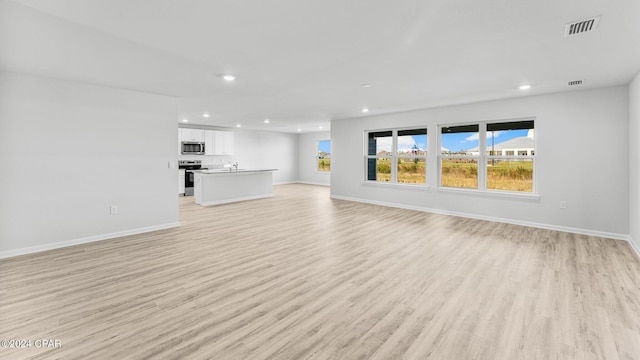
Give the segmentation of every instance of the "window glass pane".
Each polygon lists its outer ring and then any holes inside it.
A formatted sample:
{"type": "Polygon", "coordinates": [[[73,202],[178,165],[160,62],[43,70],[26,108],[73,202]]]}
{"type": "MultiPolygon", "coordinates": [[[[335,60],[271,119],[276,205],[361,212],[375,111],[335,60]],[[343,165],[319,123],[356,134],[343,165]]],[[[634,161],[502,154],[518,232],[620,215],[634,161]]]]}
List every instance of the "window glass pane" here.
{"type": "Polygon", "coordinates": [[[402,130],[398,131],[397,142],[397,152],[399,156],[426,156],[427,142],[427,128],[421,129],[402,130]]]}
{"type": "Polygon", "coordinates": [[[322,140],[318,142],[318,156],[330,156],[331,152],[331,141],[329,140],[322,140]]]}
{"type": "Polygon", "coordinates": [[[426,159],[422,157],[423,158],[414,157],[416,158],[398,158],[398,162],[397,183],[426,184],[426,159]]]}
{"type": "Polygon", "coordinates": [[[487,124],[486,140],[487,154],[497,156],[511,156],[515,155],[524,156],[532,154],[534,147],[534,136],[533,121],[522,121],[524,122],[487,124]],[[510,124],[513,128],[508,128],[510,124]]]}
{"type": "Polygon", "coordinates": [[[471,125],[448,127],[443,127],[441,130],[441,153],[444,154],[467,155],[478,155],[479,153],[478,147],[479,133],[479,125],[471,125]]]}
{"type": "Polygon", "coordinates": [[[328,172],[330,171],[331,163],[331,159],[328,157],[324,158],[318,158],[318,168],[317,166],[318,171],[328,172]]]}
{"type": "Polygon", "coordinates": [[[322,140],[318,142],[317,167],[318,171],[323,171],[327,172],[330,171],[331,159],[331,144],[330,140],[322,140]]]}
{"type": "Polygon", "coordinates": [[[489,159],[487,162],[487,189],[494,190],[499,190],[525,192],[533,192],[533,159],[489,159]]]}
{"type": "Polygon", "coordinates": [[[442,158],[441,181],[441,185],[445,187],[453,187],[478,189],[478,165],[476,159],[458,159],[442,158]]]}
{"type": "Polygon", "coordinates": [[[367,180],[374,181],[389,182],[391,179],[391,158],[368,158],[367,161],[367,180]]]}
{"type": "Polygon", "coordinates": [[[391,155],[393,143],[392,140],[392,131],[383,131],[379,132],[372,132],[368,133],[368,149],[367,154],[370,155],[383,155],[381,156],[391,155]]]}

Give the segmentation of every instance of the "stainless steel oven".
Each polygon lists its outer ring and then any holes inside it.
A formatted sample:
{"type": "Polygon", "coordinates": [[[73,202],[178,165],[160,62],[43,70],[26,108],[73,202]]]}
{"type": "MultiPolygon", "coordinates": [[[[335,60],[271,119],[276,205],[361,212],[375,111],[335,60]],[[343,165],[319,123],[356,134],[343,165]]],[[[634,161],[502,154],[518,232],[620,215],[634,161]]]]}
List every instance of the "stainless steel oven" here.
{"type": "Polygon", "coordinates": [[[197,170],[201,169],[201,160],[179,160],[178,164],[180,169],[185,169],[185,191],[184,196],[193,196],[194,192],[194,174],[192,170],[197,170]]]}

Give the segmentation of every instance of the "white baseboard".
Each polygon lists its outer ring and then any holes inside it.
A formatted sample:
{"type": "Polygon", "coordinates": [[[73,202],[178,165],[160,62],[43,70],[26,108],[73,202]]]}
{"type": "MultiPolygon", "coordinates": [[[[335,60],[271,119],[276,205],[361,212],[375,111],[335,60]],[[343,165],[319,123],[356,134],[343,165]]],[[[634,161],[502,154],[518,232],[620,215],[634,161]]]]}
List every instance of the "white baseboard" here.
{"type": "Polygon", "coordinates": [[[223,205],[221,204],[233,203],[252,200],[267,198],[273,197],[275,195],[271,194],[263,194],[259,195],[234,198],[229,199],[214,201],[202,202],[198,205],[204,206],[223,205]]]}
{"type": "Polygon", "coordinates": [[[170,223],[135,229],[98,235],[83,238],[64,241],[11,250],[5,251],[0,251],[0,259],[35,253],[50,250],[88,243],[132,235],[161,230],[178,227],[180,222],[170,223]]]}
{"type": "Polygon", "coordinates": [[[634,242],[633,238],[630,238],[629,240],[629,244],[631,248],[636,254],[639,260],[640,260],[640,247],[634,242]]]}
{"type": "Polygon", "coordinates": [[[331,198],[341,200],[351,201],[391,207],[441,214],[481,220],[505,223],[544,229],[600,237],[627,241],[633,246],[630,236],[625,234],[614,233],[585,229],[569,227],[524,221],[509,219],[486,216],[436,209],[399,204],[358,198],[346,197],[338,195],[331,195],[331,198]]]}
{"type": "Polygon", "coordinates": [[[329,187],[330,185],[331,184],[313,182],[301,181],[287,181],[283,182],[280,182],[272,184],[275,186],[278,185],[297,184],[303,184],[312,185],[325,186],[329,187]]]}
{"type": "Polygon", "coordinates": [[[302,184],[311,185],[323,186],[330,187],[330,184],[324,183],[311,182],[305,181],[297,181],[296,183],[302,184]]]}
{"type": "Polygon", "coordinates": [[[286,182],[281,182],[273,183],[274,187],[275,185],[279,185],[294,184],[298,182],[296,181],[284,181],[286,182]]]}

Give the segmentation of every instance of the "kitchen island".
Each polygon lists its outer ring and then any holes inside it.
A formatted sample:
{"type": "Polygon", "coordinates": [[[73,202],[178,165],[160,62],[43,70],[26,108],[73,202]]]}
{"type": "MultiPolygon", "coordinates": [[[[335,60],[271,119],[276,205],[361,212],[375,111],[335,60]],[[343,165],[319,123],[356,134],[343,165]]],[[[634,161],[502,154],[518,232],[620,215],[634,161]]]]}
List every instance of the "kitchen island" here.
{"type": "Polygon", "coordinates": [[[227,170],[218,169],[216,170],[206,170],[194,171],[194,193],[195,203],[204,206],[216,205],[249,200],[271,197],[273,196],[273,172],[278,169],[251,169],[227,170]]]}

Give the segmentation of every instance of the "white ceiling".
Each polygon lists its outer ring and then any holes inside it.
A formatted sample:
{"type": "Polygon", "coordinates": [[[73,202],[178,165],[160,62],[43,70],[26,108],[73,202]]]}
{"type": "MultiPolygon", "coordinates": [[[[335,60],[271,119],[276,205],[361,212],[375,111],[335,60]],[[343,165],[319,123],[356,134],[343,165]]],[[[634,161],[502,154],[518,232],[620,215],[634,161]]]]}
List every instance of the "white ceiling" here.
{"type": "Polygon", "coordinates": [[[172,96],[182,98],[175,121],[185,117],[192,123],[260,129],[289,132],[328,129],[330,120],[362,116],[361,108],[369,107],[368,115],[469,102],[574,90],[566,85],[569,80],[584,79],[581,89],[627,84],[640,69],[640,0],[394,0],[273,0],[269,1],[215,0],[0,0],[0,69],[172,96]],[[601,15],[597,31],[564,38],[565,23],[601,15]],[[239,79],[227,84],[218,75],[232,73],[239,79]],[[517,89],[524,83],[533,87],[525,92],[517,89]],[[210,113],[211,117],[203,119],[202,112],[210,113]]]}

